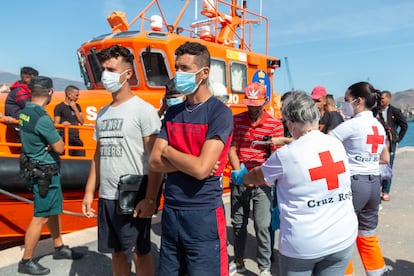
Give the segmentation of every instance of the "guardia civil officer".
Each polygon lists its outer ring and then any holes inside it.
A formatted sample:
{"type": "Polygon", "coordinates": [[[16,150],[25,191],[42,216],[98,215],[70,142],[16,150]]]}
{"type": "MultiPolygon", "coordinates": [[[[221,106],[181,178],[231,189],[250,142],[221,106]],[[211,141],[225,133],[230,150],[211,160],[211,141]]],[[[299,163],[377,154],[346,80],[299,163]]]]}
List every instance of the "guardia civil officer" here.
{"type": "Polygon", "coordinates": [[[47,224],[50,231],[55,251],[53,255],[53,259],[78,259],[82,257],[82,254],[76,252],[63,244],[60,226],[60,218],[59,216],[62,212],[62,192],[60,180],[59,165],[59,154],[63,153],[64,149],[64,143],[55,128],[52,119],[48,116],[44,107],[50,102],[53,92],[53,83],[50,78],[43,76],[36,76],[31,79],[29,86],[32,94],[32,100],[26,104],[19,116],[19,123],[21,130],[21,138],[23,153],[26,157],[26,161],[22,165],[22,169],[26,171],[28,183],[33,192],[34,200],[34,215],[26,231],[23,257],[18,266],[18,272],[33,275],[45,275],[50,273],[50,269],[42,266],[37,261],[33,259],[33,253],[38,242],[44,225],[47,224]]]}

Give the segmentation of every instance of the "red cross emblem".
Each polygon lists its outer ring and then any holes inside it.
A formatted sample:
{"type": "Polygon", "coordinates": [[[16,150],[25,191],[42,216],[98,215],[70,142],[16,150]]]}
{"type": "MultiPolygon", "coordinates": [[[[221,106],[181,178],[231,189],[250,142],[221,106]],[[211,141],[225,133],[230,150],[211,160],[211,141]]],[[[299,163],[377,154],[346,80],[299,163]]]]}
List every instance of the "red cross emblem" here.
{"type": "Polygon", "coordinates": [[[372,127],[374,134],[372,135],[367,135],[367,139],[366,142],[367,144],[371,144],[372,146],[371,152],[373,153],[377,153],[378,149],[378,145],[384,143],[384,135],[379,135],[378,129],[377,126],[372,126],[372,127]]]}
{"type": "Polygon", "coordinates": [[[310,176],[312,181],[322,179],[326,179],[327,185],[329,190],[335,189],[339,187],[338,175],[345,172],[345,167],[343,161],[334,162],[331,155],[329,151],[318,153],[321,161],[322,166],[309,169],[310,176]]]}

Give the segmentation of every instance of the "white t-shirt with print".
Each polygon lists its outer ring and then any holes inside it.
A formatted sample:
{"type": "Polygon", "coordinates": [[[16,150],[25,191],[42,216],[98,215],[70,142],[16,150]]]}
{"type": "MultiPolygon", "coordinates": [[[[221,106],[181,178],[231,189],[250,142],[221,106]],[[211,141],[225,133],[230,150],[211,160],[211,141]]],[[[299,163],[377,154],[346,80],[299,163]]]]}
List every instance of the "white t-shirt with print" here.
{"type": "Polygon", "coordinates": [[[359,113],[354,117],[346,121],[331,131],[330,134],[340,140],[343,144],[346,150],[351,168],[351,176],[356,174],[367,175],[379,175],[379,161],[382,150],[384,149],[387,137],[383,126],[373,115],[372,111],[364,111],[359,113]]]}
{"type": "Polygon", "coordinates": [[[280,217],[279,251],[284,255],[292,258],[311,259],[328,255],[345,249],[354,243],[357,235],[357,219],[353,207],[348,159],[343,146],[339,140],[315,130],[310,132],[273,153],[270,157],[261,167],[266,182],[273,184],[277,179],[277,194],[280,217]]]}
{"type": "Polygon", "coordinates": [[[100,144],[100,162],[100,168],[99,197],[111,200],[117,199],[117,185],[119,181],[119,177],[126,174],[147,174],[149,156],[145,149],[143,138],[154,134],[158,134],[161,126],[161,122],[157,113],[154,107],[135,95],[133,98],[115,107],[108,105],[101,109],[97,118],[94,137],[100,144]]]}

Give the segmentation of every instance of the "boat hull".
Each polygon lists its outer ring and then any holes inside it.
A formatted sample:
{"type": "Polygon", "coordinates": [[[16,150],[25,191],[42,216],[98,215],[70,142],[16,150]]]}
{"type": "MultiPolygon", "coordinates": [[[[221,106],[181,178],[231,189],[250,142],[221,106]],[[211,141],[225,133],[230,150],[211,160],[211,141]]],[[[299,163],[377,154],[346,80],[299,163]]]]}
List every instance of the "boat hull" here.
{"type": "MultiPolygon", "coordinates": [[[[25,181],[19,177],[19,162],[18,158],[9,158],[0,158],[0,175],[2,175],[0,182],[0,188],[8,194],[0,193],[0,248],[7,246],[10,242],[22,241],[26,230],[33,216],[33,205],[26,202],[34,200],[31,192],[27,190],[25,181]],[[8,193],[15,195],[18,199],[9,196],[8,193]]],[[[67,233],[98,225],[95,218],[88,219],[81,214],[81,206],[84,192],[84,188],[89,172],[90,160],[62,160],[61,172],[62,176],[63,208],[64,212],[73,213],[71,215],[63,213],[61,216],[62,233],[67,233]]],[[[45,225],[41,235],[46,235],[51,234],[45,225]]],[[[97,195],[92,206],[97,210],[97,195]]]]}

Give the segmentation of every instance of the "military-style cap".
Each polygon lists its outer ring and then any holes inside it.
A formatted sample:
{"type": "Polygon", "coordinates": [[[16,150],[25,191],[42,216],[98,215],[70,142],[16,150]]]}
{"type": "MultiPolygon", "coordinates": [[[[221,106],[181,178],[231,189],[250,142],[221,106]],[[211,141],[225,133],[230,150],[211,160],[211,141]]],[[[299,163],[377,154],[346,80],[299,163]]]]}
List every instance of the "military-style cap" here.
{"type": "Polygon", "coordinates": [[[53,88],[53,82],[51,78],[44,76],[34,76],[36,77],[32,77],[29,86],[30,90],[36,90],[40,89],[45,90],[51,90],[49,89],[53,88]]]}

